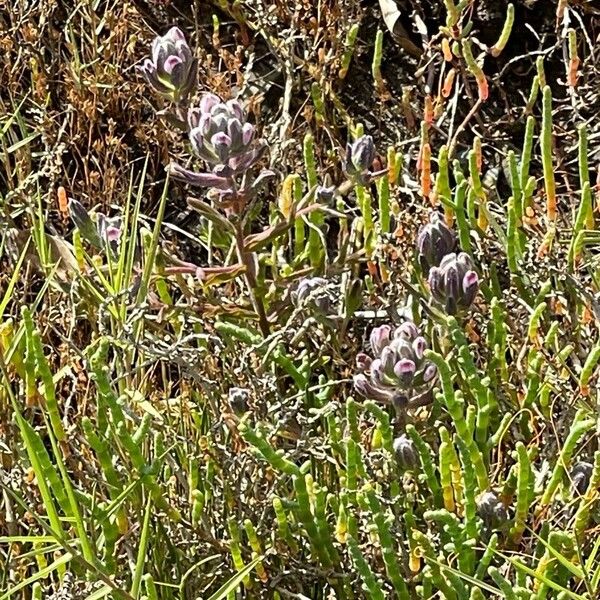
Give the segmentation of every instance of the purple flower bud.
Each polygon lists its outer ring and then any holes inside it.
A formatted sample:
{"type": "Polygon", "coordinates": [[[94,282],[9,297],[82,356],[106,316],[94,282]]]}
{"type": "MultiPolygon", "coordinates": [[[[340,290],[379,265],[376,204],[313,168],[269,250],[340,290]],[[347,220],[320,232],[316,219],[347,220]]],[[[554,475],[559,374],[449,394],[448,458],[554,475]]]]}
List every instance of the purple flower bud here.
{"type": "Polygon", "coordinates": [[[356,357],[356,364],[357,368],[361,373],[370,369],[372,363],[372,359],[365,353],[359,352],[356,357]]]}
{"type": "Polygon", "coordinates": [[[400,338],[409,341],[415,339],[419,335],[419,331],[415,324],[410,321],[404,321],[396,330],[394,334],[394,338],[400,338]]]}
{"type": "Polygon", "coordinates": [[[380,355],[384,347],[388,345],[390,342],[391,327],[388,325],[383,325],[373,329],[370,336],[370,344],[374,354],[378,356],[380,355]]]}
{"type": "Polygon", "coordinates": [[[164,69],[167,74],[172,74],[175,66],[182,64],[182,59],[177,56],[169,56],[164,63],[164,69]]]}
{"type": "Polygon", "coordinates": [[[225,133],[219,132],[212,136],[211,140],[211,144],[216,147],[219,146],[223,146],[227,147],[231,146],[232,141],[230,137],[225,133]]]}
{"type": "Polygon", "coordinates": [[[228,124],[228,130],[227,132],[231,140],[231,145],[234,150],[239,149],[242,145],[243,142],[242,139],[243,134],[242,129],[242,125],[238,119],[231,119],[228,124]]]}
{"type": "Polygon", "coordinates": [[[386,390],[373,386],[363,374],[359,374],[354,377],[354,387],[357,392],[365,398],[385,403],[391,402],[393,395],[392,393],[386,390]]]}
{"type": "Polygon", "coordinates": [[[243,109],[239,101],[235,100],[228,100],[226,105],[231,114],[235,116],[238,120],[242,121],[245,120],[245,117],[243,109]]]}
{"type": "Polygon", "coordinates": [[[423,373],[423,383],[427,383],[431,381],[436,377],[437,373],[437,367],[433,364],[429,364],[425,369],[423,373]]]}
{"type": "Polygon", "coordinates": [[[430,269],[428,280],[429,286],[432,294],[437,298],[440,294],[441,287],[442,281],[442,272],[441,268],[435,267],[430,269]]]}
{"type": "Polygon", "coordinates": [[[427,347],[427,343],[424,337],[420,336],[413,341],[413,346],[414,352],[416,356],[419,360],[423,358],[424,352],[427,347]]]}
{"type": "Polygon", "coordinates": [[[380,359],[375,359],[371,364],[371,369],[370,367],[371,375],[371,379],[374,384],[380,386],[385,384],[385,375],[382,363],[380,359]]]}
{"type": "Polygon", "coordinates": [[[370,168],[375,158],[375,148],[373,138],[368,135],[363,135],[352,144],[351,151],[351,161],[355,168],[359,172],[367,172],[370,168]]]}
{"type": "Polygon", "coordinates": [[[200,110],[202,113],[206,113],[210,114],[213,107],[221,103],[221,99],[214,94],[210,93],[205,93],[202,97],[200,103],[200,110]]]}
{"type": "Polygon", "coordinates": [[[456,301],[458,298],[460,292],[461,284],[458,268],[454,264],[450,264],[445,270],[443,276],[443,283],[445,290],[446,296],[451,298],[456,301]]]}
{"type": "Polygon", "coordinates": [[[156,37],[153,42],[151,50],[152,56],[151,60],[145,60],[143,64],[139,69],[147,81],[159,93],[177,102],[187,97],[196,82],[197,60],[195,60],[182,32],[179,28],[175,27],[169,30],[166,35],[156,37]]]}
{"type": "Polygon", "coordinates": [[[408,386],[410,385],[414,377],[416,371],[416,367],[415,363],[411,359],[403,358],[395,365],[394,370],[395,375],[399,378],[403,385],[408,386]]]}
{"type": "Polygon", "coordinates": [[[381,353],[381,362],[384,373],[391,378],[394,374],[394,369],[396,362],[396,353],[390,346],[386,346],[381,353]]]}
{"type": "Polygon", "coordinates": [[[111,226],[107,226],[105,233],[106,238],[108,242],[116,242],[120,239],[121,231],[121,227],[111,226]]]}
{"type": "Polygon", "coordinates": [[[418,467],[420,462],[418,453],[411,439],[404,434],[394,440],[393,446],[399,466],[404,470],[415,471],[418,467]]]}
{"type": "Polygon", "coordinates": [[[455,254],[451,253],[444,257],[440,264],[439,268],[434,267],[430,270],[429,279],[430,290],[435,300],[444,305],[446,312],[453,315],[462,310],[468,309],[472,303],[478,291],[478,275],[473,269],[472,261],[466,253],[455,254]]]}
{"type": "Polygon", "coordinates": [[[366,185],[371,175],[370,168],[375,158],[375,148],[372,137],[367,135],[363,135],[351,144],[347,144],[346,151],[343,163],[343,168],[346,174],[353,179],[360,185],[366,185]]]}
{"type": "Polygon", "coordinates": [[[429,217],[429,223],[425,225],[421,228],[417,237],[417,253],[419,262],[425,275],[427,275],[431,267],[439,266],[443,258],[454,251],[456,244],[456,235],[446,224],[437,212],[432,212],[429,217]]]}
{"type": "Polygon", "coordinates": [[[584,461],[580,461],[574,465],[569,474],[573,490],[577,492],[577,494],[581,496],[585,494],[588,488],[593,471],[593,466],[591,463],[584,461]]]}
{"type": "Polygon", "coordinates": [[[253,140],[255,130],[253,125],[249,123],[244,123],[242,130],[242,142],[245,147],[253,140]]]}
{"type": "Polygon", "coordinates": [[[184,33],[177,26],[173,26],[175,27],[170,28],[164,38],[168,39],[174,43],[181,42],[185,43],[186,41],[184,33]]]}
{"type": "Polygon", "coordinates": [[[231,138],[225,133],[220,132],[212,136],[211,140],[211,144],[214,148],[217,155],[221,161],[225,161],[229,154],[229,149],[231,146],[231,138]]]}

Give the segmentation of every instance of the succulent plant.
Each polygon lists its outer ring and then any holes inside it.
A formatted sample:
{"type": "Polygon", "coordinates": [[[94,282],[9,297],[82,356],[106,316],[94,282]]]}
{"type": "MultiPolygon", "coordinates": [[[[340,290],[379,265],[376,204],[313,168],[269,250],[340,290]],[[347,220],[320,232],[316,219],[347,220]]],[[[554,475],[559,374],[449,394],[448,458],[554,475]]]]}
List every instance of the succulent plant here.
{"type": "Polygon", "coordinates": [[[302,279],[299,283],[297,289],[291,294],[295,305],[299,308],[307,308],[320,314],[325,316],[331,314],[333,299],[326,289],[328,284],[326,279],[319,277],[308,277],[302,279]]]}
{"type": "Polygon", "coordinates": [[[451,316],[469,308],[474,300],[479,288],[479,278],[474,269],[473,264],[468,254],[462,252],[447,254],[441,261],[439,266],[430,268],[428,280],[431,292],[435,300],[444,306],[446,312],[451,316]]]}
{"type": "Polygon", "coordinates": [[[457,238],[453,230],[447,226],[440,214],[436,211],[432,211],[429,216],[429,222],[425,225],[421,227],[417,237],[417,253],[420,266],[425,276],[427,276],[431,268],[439,266],[443,258],[455,250],[457,238]]]}
{"type": "Polygon", "coordinates": [[[176,27],[172,27],[165,35],[156,37],[152,44],[152,57],[144,62],[138,69],[150,85],[160,94],[176,102],[184,101],[196,84],[197,76],[197,61],[194,57],[182,31],[176,27]]]}
{"type": "Polygon", "coordinates": [[[417,450],[413,442],[406,434],[403,434],[393,441],[393,446],[398,463],[403,470],[409,470],[413,471],[417,469],[420,462],[417,450]]]}
{"type": "Polygon", "coordinates": [[[359,185],[367,185],[372,177],[370,170],[376,154],[373,138],[368,135],[363,135],[357,139],[351,144],[347,144],[345,157],[343,163],[344,172],[359,185]]]}
{"type": "Polygon", "coordinates": [[[498,497],[493,491],[488,491],[481,495],[477,500],[477,513],[487,527],[493,529],[499,528],[507,522],[509,517],[507,509],[498,497]]]}
{"type": "Polygon", "coordinates": [[[409,398],[426,388],[436,378],[437,370],[434,364],[424,358],[424,353],[427,348],[427,342],[413,322],[407,321],[395,329],[388,325],[383,325],[373,329],[370,336],[370,345],[374,358],[364,353],[359,353],[356,358],[357,369],[361,372],[354,377],[354,386],[357,392],[367,398],[382,402],[391,403],[398,394],[409,398]]]}

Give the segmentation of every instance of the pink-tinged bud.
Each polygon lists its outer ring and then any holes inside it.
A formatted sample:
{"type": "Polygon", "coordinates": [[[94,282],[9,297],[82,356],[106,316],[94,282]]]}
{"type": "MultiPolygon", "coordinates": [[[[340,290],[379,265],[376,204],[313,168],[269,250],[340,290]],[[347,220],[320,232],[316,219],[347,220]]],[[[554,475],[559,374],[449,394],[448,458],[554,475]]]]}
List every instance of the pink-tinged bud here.
{"type": "Polygon", "coordinates": [[[201,123],[202,113],[198,107],[188,109],[187,116],[187,120],[190,130],[199,127],[200,121],[201,123]]]}
{"type": "Polygon", "coordinates": [[[207,93],[202,96],[200,103],[200,110],[204,113],[210,113],[213,107],[220,103],[221,103],[221,99],[213,93],[207,93]]]}
{"type": "Polygon", "coordinates": [[[472,303],[477,293],[479,285],[479,278],[473,268],[473,264],[468,254],[462,252],[457,255],[453,253],[446,255],[440,264],[439,268],[432,268],[429,275],[430,290],[435,300],[444,306],[447,313],[453,315],[462,310],[468,309],[472,303]]]}
{"type": "Polygon", "coordinates": [[[385,374],[391,377],[394,373],[394,368],[396,361],[396,352],[390,346],[386,346],[381,353],[381,361],[383,370],[385,374]]]}
{"type": "Polygon", "coordinates": [[[356,355],[356,363],[357,369],[361,372],[367,371],[371,367],[372,361],[371,357],[364,353],[361,352],[356,355]]]}
{"type": "Polygon", "coordinates": [[[369,399],[385,403],[391,402],[393,394],[385,390],[373,386],[368,380],[365,375],[359,374],[354,377],[354,389],[362,396],[369,399]]]}
{"type": "Polygon", "coordinates": [[[413,379],[416,371],[416,365],[412,360],[404,358],[397,362],[394,368],[394,373],[404,385],[409,385],[413,379]]]}
{"type": "Polygon", "coordinates": [[[184,42],[186,41],[184,33],[178,27],[174,26],[168,31],[164,37],[174,43],[179,42],[184,42]]]}
{"type": "Polygon", "coordinates": [[[475,271],[468,271],[465,275],[463,279],[463,291],[466,293],[469,289],[473,287],[477,287],[479,282],[479,277],[475,271]]]}
{"type": "Polygon", "coordinates": [[[209,134],[210,129],[211,121],[210,115],[206,113],[203,113],[199,120],[198,125],[198,127],[202,133],[202,135],[205,135],[209,134]]]}
{"type": "Polygon", "coordinates": [[[417,239],[417,251],[418,259],[424,274],[427,275],[431,267],[439,266],[445,256],[453,252],[456,245],[456,236],[452,229],[447,226],[437,211],[431,211],[429,218],[429,222],[420,229],[417,239]]]}
{"type": "Polygon", "coordinates": [[[425,369],[424,373],[423,374],[423,383],[427,383],[431,381],[436,377],[437,373],[437,369],[435,365],[433,364],[429,364],[425,369]]]}
{"type": "Polygon", "coordinates": [[[243,135],[241,122],[237,119],[231,119],[228,123],[228,134],[231,140],[231,144],[234,149],[239,148],[242,144],[242,135],[243,135]]]}
{"type": "Polygon", "coordinates": [[[244,112],[242,107],[238,100],[230,100],[226,102],[226,105],[232,115],[239,120],[242,121],[244,120],[244,112]]]}
{"type": "Polygon", "coordinates": [[[112,226],[108,226],[105,231],[105,235],[108,242],[115,242],[119,240],[121,233],[121,229],[118,227],[112,226]]]}
{"type": "Polygon", "coordinates": [[[210,121],[210,131],[213,135],[218,132],[227,133],[228,120],[226,116],[222,114],[218,114],[216,115],[212,115],[210,121]]]}
{"type": "Polygon", "coordinates": [[[447,296],[454,300],[457,300],[460,292],[460,282],[458,269],[454,265],[450,265],[446,270],[444,274],[444,282],[445,292],[447,296]]]}
{"type": "Polygon", "coordinates": [[[406,434],[402,434],[399,438],[395,439],[393,443],[393,448],[396,454],[396,457],[400,466],[404,470],[409,470],[413,471],[417,469],[420,463],[419,455],[411,439],[406,436],[406,434]]]}
{"type": "Polygon", "coordinates": [[[384,348],[388,345],[390,341],[391,327],[388,325],[383,325],[373,329],[370,336],[370,344],[373,351],[375,355],[379,356],[384,348]]]}
{"type": "Polygon", "coordinates": [[[394,337],[404,339],[409,341],[415,339],[419,335],[419,331],[415,324],[409,321],[406,321],[397,328],[395,332],[394,337]]]}
{"type": "Polygon", "coordinates": [[[242,129],[242,143],[246,146],[253,140],[255,130],[253,125],[249,123],[245,123],[242,129]]]}
{"type": "Polygon", "coordinates": [[[413,348],[415,355],[419,360],[422,359],[426,348],[427,348],[427,343],[424,337],[420,336],[413,341],[413,348]]]}
{"type": "Polygon", "coordinates": [[[428,280],[430,289],[435,298],[439,299],[441,285],[442,279],[442,273],[441,269],[437,267],[432,267],[429,273],[428,280]]]}
{"type": "Polygon", "coordinates": [[[359,138],[352,144],[351,151],[351,155],[352,163],[359,172],[364,172],[369,170],[375,158],[375,148],[372,137],[368,135],[364,135],[359,138]]]}
{"type": "Polygon", "coordinates": [[[370,372],[371,370],[371,379],[374,384],[380,385],[384,385],[385,381],[385,375],[382,364],[380,359],[376,359],[372,361],[370,372]]]}
{"type": "Polygon", "coordinates": [[[464,276],[462,285],[463,289],[463,294],[462,303],[464,308],[468,308],[473,302],[478,291],[479,287],[479,277],[475,271],[468,271],[464,276]]]}
{"type": "Polygon", "coordinates": [[[178,56],[172,55],[165,60],[164,65],[164,69],[166,73],[171,74],[173,73],[173,69],[178,65],[182,64],[183,61],[178,56]]]}
{"type": "Polygon", "coordinates": [[[219,158],[222,162],[226,161],[229,155],[229,150],[231,146],[231,139],[226,133],[219,132],[212,136],[211,143],[215,150],[219,158]]]}

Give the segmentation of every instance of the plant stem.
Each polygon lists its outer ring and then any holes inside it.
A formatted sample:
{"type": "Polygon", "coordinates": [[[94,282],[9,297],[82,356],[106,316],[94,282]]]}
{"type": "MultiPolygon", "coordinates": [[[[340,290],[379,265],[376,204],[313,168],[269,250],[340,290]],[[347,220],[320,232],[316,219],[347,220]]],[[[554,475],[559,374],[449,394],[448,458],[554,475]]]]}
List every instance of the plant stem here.
{"type": "Polygon", "coordinates": [[[269,326],[262,298],[256,294],[257,283],[256,279],[255,268],[254,253],[248,252],[245,247],[243,231],[241,223],[235,223],[236,232],[235,237],[238,259],[245,267],[245,273],[248,289],[253,307],[258,316],[261,332],[266,338],[269,334],[269,326]]]}

